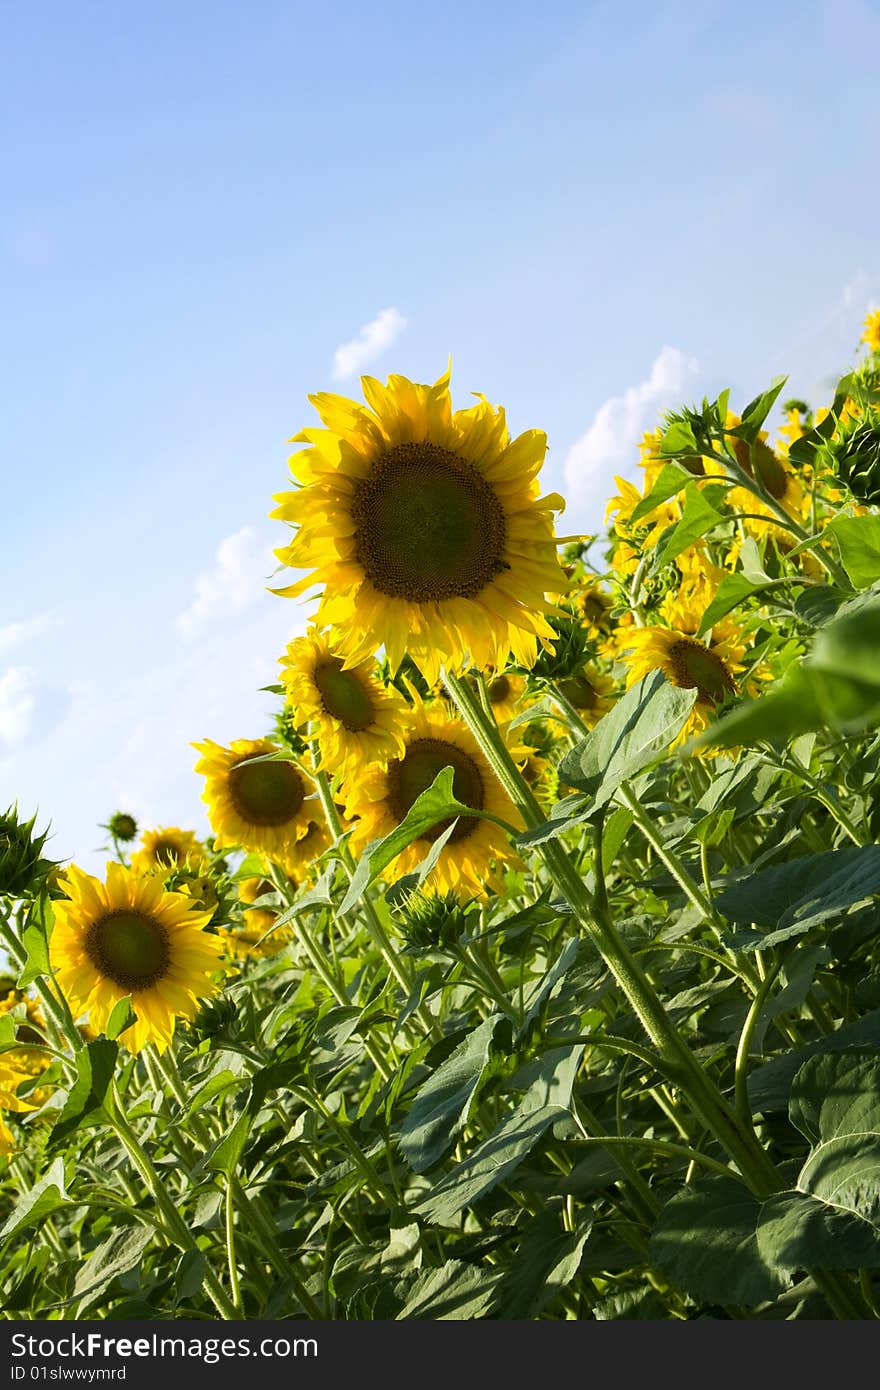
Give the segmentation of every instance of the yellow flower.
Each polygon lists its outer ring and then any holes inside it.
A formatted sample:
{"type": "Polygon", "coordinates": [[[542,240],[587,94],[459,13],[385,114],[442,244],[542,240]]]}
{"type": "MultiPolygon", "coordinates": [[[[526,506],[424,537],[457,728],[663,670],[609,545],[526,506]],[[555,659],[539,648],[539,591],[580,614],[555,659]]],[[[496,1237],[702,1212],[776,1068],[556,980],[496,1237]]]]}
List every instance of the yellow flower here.
{"type": "Polygon", "coordinates": [[[533,665],[539,641],[550,644],[554,635],[543,614],[554,610],[544,596],[567,588],[555,549],[553,513],[565,505],[556,493],[541,499],[537,479],[547,449],[545,433],[532,429],[510,440],[504,412],[480,396],[475,407],[452,412],[448,371],[431,387],[392,375],[385,386],[372,377],[361,378],[367,405],[325,392],[310,397],[326,428],[305,428],[293,441],[308,445],[289,461],[300,490],[279,495],[275,516],[299,527],[292,543],[276,552],[283,564],[312,571],[302,580],[278,592],[291,597],[323,584],[317,621],[331,630],[334,649],[352,666],[383,645],[393,670],[408,651],[431,684],[444,663],[451,669],[503,667],[510,651],[521,665],[533,665]]]}
{"type": "Polygon", "coordinates": [[[694,589],[677,594],[668,594],[660,606],[660,612],[668,626],[632,627],[623,643],[623,658],[629,667],[627,688],[655,669],[661,669],[671,683],[681,688],[698,690],[697,699],[690,716],[679,738],[708,725],[715,708],[737,692],[736,674],[743,669],[742,658],[746,651],[740,628],[731,619],[722,619],[714,625],[708,641],[696,636],[705,607],[704,596],[694,589]]]}
{"type": "MultiPolygon", "coordinates": [[[[351,840],[355,853],[372,840],[386,836],[400,823],[421,793],[429,787],[443,768],[452,766],[454,794],[461,803],[499,817],[519,827],[520,821],[514,806],[500,786],[468,728],[458,719],[449,717],[439,701],[430,706],[416,704],[407,732],[404,756],[383,767],[365,767],[342,787],[348,816],[357,816],[351,840]]],[[[428,880],[437,891],[467,889],[481,896],[500,885],[500,866],[520,863],[503,829],[486,819],[461,816],[428,880]]],[[[418,866],[450,822],[442,820],[395,858],[385,875],[393,881],[418,866]]]]}
{"type": "Polygon", "coordinates": [[[359,762],[384,762],[402,752],[408,709],[402,697],[388,690],[374,676],[371,661],[346,668],[327,637],[313,628],[308,635],[293,640],[281,660],[283,682],[298,723],[310,721],[319,744],[322,763],[328,771],[341,770],[350,759],[359,762]]]}
{"type": "Polygon", "coordinates": [[[203,998],[218,990],[212,974],[219,968],[220,939],[201,930],[211,915],[194,909],[186,897],[165,891],[157,875],[140,876],[118,863],[107,864],[106,884],[71,865],[60,884],[67,898],[53,902],[55,924],[50,940],[50,959],[59,985],[76,1017],[86,1013],[91,1030],[102,1032],[116,1003],[130,995],[137,1020],[119,1039],[133,1053],[152,1041],[162,1052],[172,1040],[176,1019],[193,1019],[203,998]]]}
{"type": "Polygon", "coordinates": [[[573,596],[575,604],[582,616],[585,628],[590,636],[595,639],[606,639],[614,625],[613,620],[610,615],[614,600],[601,586],[599,580],[589,580],[584,582],[573,596]]]}
{"type": "Polygon", "coordinates": [[[166,870],[180,866],[187,862],[191,864],[207,862],[207,855],[193,832],[174,827],[164,827],[142,832],[140,848],[132,855],[131,866],[136,873],[143,874],[159,869],[166,870]]]}
{"type": "Polygon", "coordinates": [[[296,846],[309,832],[314,810],[313,788],[301,770],[291,762],[278,760],[255,762],[249,760],[277,753],[279,748],[268,739],[252,740],[233,740],[228,748],[207,740],[193,745],[202,755],[194,769],[207,778],[202,798],[208,806],[208,818],[215,834],[217,848],[236,847],[263,854],[289,872],[296,872],[296,846]]]}
{"type": "Polygon", "coordinates": [[[642,548],[648,550],[654,547],[667,527],[680,519],[681,511],[675,500],[663,502],[638,520],[634,534],[630,525],[630,518],[635,508],[643,499],[643,494],[633,483],[619,476],[614,477],[619,492],[608,501],[605,514],[606,522],[615,517],[614,528],[619,535],[639,540],[642,548]]]}
{"type": "Polygon", "coordinates": [[[864,323],[864,329],[859,342],[866,343],[872,352],[880,352],[880,307],[868,313],[864,323]]]}

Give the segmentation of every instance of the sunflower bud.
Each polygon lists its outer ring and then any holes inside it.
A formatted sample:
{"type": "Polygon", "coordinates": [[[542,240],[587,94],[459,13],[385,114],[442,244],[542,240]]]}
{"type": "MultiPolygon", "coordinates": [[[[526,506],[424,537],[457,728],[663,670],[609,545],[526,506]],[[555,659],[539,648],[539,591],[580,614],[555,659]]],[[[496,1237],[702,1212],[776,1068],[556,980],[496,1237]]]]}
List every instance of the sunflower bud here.
{"type": "Polygon", "coordinates": [[[579,674],[583,668],[589,652],[588,636],[582,624],[574,615],[563,618],[553,615],[548,620],[557,637],[552,651],[540,649],[531,671],[534,675],[545,680],[554,681],[579,674]]]}
{"type": "Polygon", "coordinates": [[[455,892],[441,894],[427,893],[417,890],[408,897],[403,906],[400,930],[405,939],[407,952],[412,954],[451,947],[458,943],[468,931],[475,903],[460,900],[455,892]]]}
{"type": "Polygon", "coordinates": [[[216,1038],[222,1034],[229,1036],[236,1031],[236,1020],[237,1010],[235,1004],[228,994],[221,994],[204,1002],[191,1026],[191,1034],[195,1040],[202,1041],[216,1038]]]}
{"type": "Polygon", "coordinates": [[[872,409],[860,418],[847,423],[841,429],[838,437],[826,446],[825,457],[828,465],[857,501],[866,505],[877,505],[880,501],[880,410],[872,409]]]}
{"type": "Polygon", "coordinates": [[[122,843],[132,842],[138,834],[138,826],[134,817],[128,813],[116,810],[109,819],[105,827],[114,839],[122,843]]]}
{"type": "Polygon", "coordinates": [[[0,813],[0,894],[18,898],[36,889],[52,867],[52,862],[42,857],[42,851],[49,831],[34,835],[35,816],[28,822],[19,821],[17,806],[12,806],[6,813],[0,813]]]}

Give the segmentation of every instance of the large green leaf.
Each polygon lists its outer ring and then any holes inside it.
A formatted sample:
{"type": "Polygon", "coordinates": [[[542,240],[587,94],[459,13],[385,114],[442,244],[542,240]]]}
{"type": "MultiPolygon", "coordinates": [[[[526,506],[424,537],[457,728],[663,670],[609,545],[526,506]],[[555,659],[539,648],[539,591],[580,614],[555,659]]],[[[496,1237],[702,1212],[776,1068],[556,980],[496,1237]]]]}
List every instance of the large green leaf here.
{"type": "Polygon", "coordinates": [[[104,1102],[114,1075],[118,1050],[116,1042],[105,1039],[99,1039],[91,1042],[76,1054],[77,1077],[51,1133],[50,1143],[55,1146],[78,1129],[101,1123],[105,1117],[104,1102]]]}
{"type": "Polygon", "coordinates": [[[68,1203],[63,1159],[59,1157],[54,1161],[41,1179],[32,1187],[21,1194],[0,1232],[0,1239],[17,1235],[28,1228],[41,1223],[47,1215],[68,1203]]]}
{"type": "Polygon", "coordinates": [[[449,1148],[466,1123],[481,1080],[489,1062],[493,1036],[503,1016],[499,1014],[492,1014],[467,1036],[421,1087],[401,1127],[399,1145],[410,1167],[416,1172],[423,1172],[437,1162],[449,1148]]]}
{"type": "Polygon", "coordinates": [[[732,922],[774,929],[764,944],[772,944],[794,934],[801,933],[833,916],[880,893],[880,845],[867,845],[827,851],[814,855],[802,857],[774,867],[762,870],[723,889],[714,900],[718,911],[732,922]]]}
{"type": "Polygon", "coordinates": [[[430,1194],[413,1209],[435,1224],[452,1223],[463,1208],[475,1203],[513,1172],[554,1121],[567,1115],[575,1077],[583,1050],[582,1045],[554,1049],[544,1055],[537,1068],[538,1075],[515,1110],[499,1124],[490,1136],[436,1183],[430,1194]]]}
{"type": "Polygon", "coordinates": [[[406,1303],[397,1315],[397,1319],[470,1320],[487,1317],[496,1300],[496,1289],[501,1277],[501,1272],[493,1273],[480,1266],[450,1259],[442,1267],[423,1272],[410,1288],[406,1303]]]}
{"type": "Polygon", "coordinates": [[[839,549],[841,562],[854,586],[859,589],[866,588],[880,578],[880,516],[872,513],[860,516],[839,515],[831,520],[825,531],[834,536],[839,549]]]}
{"type": "Polygon", "coordinates": [[[781,1270],[760,1251],[756,1234],[762,1204],[744,1186],[732,1179],[713,1178],[682,1188],[663,1208],[654,1226],[650,1244],[652,1260],[669,1278],[694,1297],[706,1301],[750,1307],[775,1296],[789,1282],[781,1270]]]}
{"type": "Polygon", "coordinates": [[[116,1277],[126,1273],[137,1265],[154,1237],[151,1229],[143,1226],[128,1226],[113,1233],[94,1250],[78,1271],[74,1285],[73,1298],[84,1301],[77,1314],[81,1317],[88,1304],[94,1301],[94,1295],[99,1293],[116,1277]]]}
{"type": "Polygon", "coordinates": [[[853,1023],[841,1026],[835,1032],[792,1050],[753,1070],[748,1080],[749,1101],[754,1112],[769,1113],[787,1108],[794,1078],[801,1067],[809,1058],[820,1054],[838,1052],[854,1047],[880,1046],[880,1009],[876,1009],[853,1023]]]}
{"type": "Polygon", "coordinates": [[[880,1049],[851,1048],[841,1052],[819,1054],[807,1060],[793,1079],[790,1100],[790,1119],[812,1144],[816,1144],[847,1134],[880,1133],[880,1049]]]}
{"type": "MultiPolygon", "coordinates": [[[[850,1269],[880,1266],[880,1229],[832,1200],[838,1178],[845,1183],[852,1165],[861,1166],[865,1145],[853,1135],[843,1140],[835,1142],[840,1151],[826,1158],[830,1166],[823,1174],[812,1173],[818,1180],[816,1191],[789,1190],[776,1195],[763,1205],[756,1233],[757,1244],[763,1259],[791,1272],[817,1267],[829,1269],[850,1269]]],[[[877,1137],[872,1135],[873,1149],[877,1149],[877,1137]]],[[[875,1167],[875,1183],[879,1174],[875,1167]]]]}
{"type": "Polygon", "coordinates": [[[756,397],[744,407],[741,417],[741,423],[731,429],[730,433],[750,443],[755,442],[766,419],[787,380],[787,376],[783,375],[774,378],[769,388],[756,397]]]}
{"type": "Polygon", "coordinates": [[[664,755],[686,722],[699,692],[694,689],[680,689],[668,682],[661,671],[654,671],[632,686],[586,737],[565,755],[558,768],[560,780],[588,794],[593,811],[606,804],[621,784],[664,755]]]}

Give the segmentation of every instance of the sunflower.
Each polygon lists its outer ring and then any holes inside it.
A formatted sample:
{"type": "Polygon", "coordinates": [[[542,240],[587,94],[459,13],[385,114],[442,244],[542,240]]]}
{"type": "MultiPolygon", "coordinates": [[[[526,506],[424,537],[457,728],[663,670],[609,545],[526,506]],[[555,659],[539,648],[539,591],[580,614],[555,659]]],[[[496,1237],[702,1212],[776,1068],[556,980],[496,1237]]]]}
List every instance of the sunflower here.
{"type": "MultiPolygon", "coordinates": [[[[428,708],[419,702],[411,715],[403,757],[391,761],[386,767],[364,767],[342,787],[349,816],[357,815],[350,843],[357,853],[366,843],[389,834],[404,818],[420,794],[428,788],[442,769],[452,766],[454,794],[459,801],[475,809],[490,813],[518,826],[520,822],[514,806],[499,785],[470,731],[460,720],[448,716],[439,701],[428,708]]],[[[499,868],[504,864],[519,866],[520,861],[510,847],[505,830],[485,819],[460,816],[430,878],[431,886],[441,891],[464,888],[480,895],[500,884],[499,868]]],[[[418,866],[450,822],[443,819],[397,856],[386,873],[394,880],[418,866]]]]}
{"type": "Polygon", "coordinates": [[[201,930],[211,915],[194,909],[186,897],[166,891],[157,875],[139,876],[119,863],[108,863],[106,884],[71,865],[60,884],[67,898],[53,902],[55,923],[50,942],[50,959],[59,985],[76,1016],[86,1013],[92,1032],[103,1032],[115,1005],[130,994],[137,1021],[120,1036],[129,1051],[138,1052],[150,1041],[161,1051],[170,1043],[177,1018],[192,1019],[198,1011],[200,1000],[219,989],[212,976],[219,966],[220,939],[201,930]]]}
{"type": "Polygon", "coordinates": [[[262,854],[288,871],[296,873],[296,843],[307,835],[312,818],[312,785],[300,768],[287,760],[249,761],[279,753],[279,747],[268,739],[252,740],[233,740],[228,748],[207,740],[192,745],[202,754],[194,769],[207,778],[203,796],[218,848],[237,847],[262,854]]]}
{"type": "Polygon", "coordinates": [[[681,688],[698,690],[697,699],[680,738],[708,724],[715,709],[739,690],[735,677],[743,668],[742,660],[746,650],[740,627],[730,619],[722,619],[714,625],[707,641],[696,637],[706,601],[700,585],[667,595],[659,611],[668,626],[654,626],[631,629],[622,647],[623,657],[629,667],[627,686],[631,686],[654,669],[661,669],[671,683],[681,688]]]}
{"type": "Polygon", "coordinates": [[[403,751],[403,737],[408,715],[407,706],[397,692],[386,689],[374,675],[372,661],[346,667],[333,649],[328,637],[313,629],[308,634],[291,642],[281,660],[283,682],[298,722],[310,721],[320,748],[322,763],[328,771],[344,770],[345,763],[352,759],[359,763],[386,762],[403,751]]]}
{"type": "Polygon", "coordinates": [[[880,307],[868,313],[864,322],[864,328],[859,342],[865,342],[872,352],[880,352],[880,307]]]}
{"type": "Polygon", "coordinates": [[[166,870],[177,867],[185,863],[207,863],[207,854],[193,832],[174,827],[165,827],[142,832],[140,848],[132,855],[131,868],[140,875],[156,870],[166,870]]]}
{"type": "Polygon", "coordinates": [[[319,584],[324,586],[316,619],[330,629],[334,648],[350,666],[357,664],[383,645],[394,670],[408,651],[431,683],[444,663],[451,669],[503,667],[511,650],[519,664],[532,665],[539,643],[553,640],[544,614],[554,610],[545,597],[567,586],[556,553],[553,513],[565,505],[557,493],[540,498],[537,479],[546,451],[546,434],[532,429],[511,440],[504,412],[480,396],[475,407],[452,412],[448,370],[432,387],[392,375],[385,386],[369,376],[361,379],[367,405],[325,392],[309,397],[326,428],[306,428],[291,441],[309,446],[291,457],[290,466],[299,490],[278,495],[275,516],[299,528],[291,543],[276,552],[283,564],[312,571],[303,580],[276,592],[293,597],[319,584]]]}

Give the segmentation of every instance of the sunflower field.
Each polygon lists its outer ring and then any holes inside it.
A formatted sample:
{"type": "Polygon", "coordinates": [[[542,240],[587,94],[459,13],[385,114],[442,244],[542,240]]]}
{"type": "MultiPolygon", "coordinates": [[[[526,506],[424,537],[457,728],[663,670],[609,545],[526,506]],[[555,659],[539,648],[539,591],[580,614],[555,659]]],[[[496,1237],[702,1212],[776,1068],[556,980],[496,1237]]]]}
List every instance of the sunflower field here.
{"type": "Polygon", "coordinates": [[[748,404],[722,396],[668,413],[642,441],[640,484],[618,478],[604,536],[559,535],[563,498],[540,492],[547,437],[537,428],[511,438],[504,411],[487,400],[453,410],[449,372],[432,385],[364,377],[362,402],[321,392],[310,399],[318,417],[293,438],[292,483],[276,497],[278,602],[308,602],[310,627],[279,655],[275,724],[222,746],[194,728],[195,768],[212,835],[167,825],[142,830],[124,809],[109,815],[104,877],[49,859],[45,828],[13,804],[0,817],[0,1282],[5,1319],[440,1320],[873,1319],[880,1311],[880,311],[869,316],[855,363],[827,403],[784,400],[781,379],[748,404]]]}

